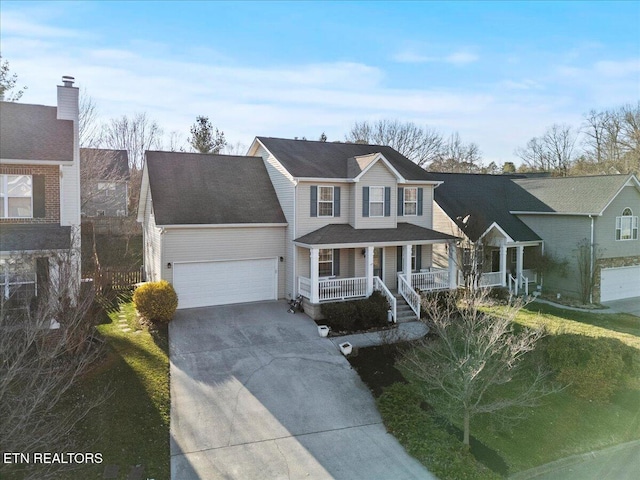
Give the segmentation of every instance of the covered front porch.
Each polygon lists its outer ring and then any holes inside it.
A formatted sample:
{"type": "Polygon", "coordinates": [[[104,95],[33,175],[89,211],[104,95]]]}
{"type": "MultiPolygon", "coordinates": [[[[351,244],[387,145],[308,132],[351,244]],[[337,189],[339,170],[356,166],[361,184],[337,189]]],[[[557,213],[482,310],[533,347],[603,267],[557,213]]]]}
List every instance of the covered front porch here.
{"type": "Polygon", "coordinates": [[[418,316],[420,309],[420,292],[450,289],[456,288],[455,262],[452,257],[447,268],[435,268],[432,264],[432,244],[454,242],[454,237],[413,225],[404,228],[400,223],[397,229],[378,229],[356,230],[348,225],[331,225],[296,240],[296,280],[297,294],[302,295],[310,305],[318,305],[327,302],[369,297],[375,290],[381,292],[387,299],[391,307],[393,319],[396,319],[396,292],[400,294],[418,316]],[[344,242],[339,242],[338,233],[348,233],[344,242]],[[319,232],[329,227],[338,227],[329,231],[319,232]],[[325,233],[321,237],[315,233],[325,233]]]}

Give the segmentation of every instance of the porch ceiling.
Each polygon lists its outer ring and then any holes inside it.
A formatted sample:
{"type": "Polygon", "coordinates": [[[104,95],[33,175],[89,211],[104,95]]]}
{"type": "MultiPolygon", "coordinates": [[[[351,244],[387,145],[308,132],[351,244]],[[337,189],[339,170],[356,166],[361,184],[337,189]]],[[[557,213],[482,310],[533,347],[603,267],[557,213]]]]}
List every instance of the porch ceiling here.
{"type": "Polygon", "coordinates": [[[443,243],[458,239],[456,237],[429,229],[406,223],[398,223],[397,228],[381,229],[356,229],[347,224],[330,224],[298,238],[293,242],[301,246],[328,246],[339,245],[343,247],[361,247],[369,245],[383,245],[422,244],[443,243]]]}

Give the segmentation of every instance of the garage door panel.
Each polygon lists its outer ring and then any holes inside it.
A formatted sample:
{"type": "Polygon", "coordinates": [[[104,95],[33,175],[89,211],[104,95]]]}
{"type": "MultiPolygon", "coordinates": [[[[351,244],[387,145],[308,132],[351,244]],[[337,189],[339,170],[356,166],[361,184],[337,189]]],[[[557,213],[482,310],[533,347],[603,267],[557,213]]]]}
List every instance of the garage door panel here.
{"type": "Polygon", "coordinates": [[[634,266],[615,268],[603,268],[601,271],[601,302],[616,300],[640,296],[640,265],[634,266]]]}
{"type": "Polygon", "coordinates": [[[191,308],[204,306],[219,305],[276,299],[277,295],[277,259],[259,259],[257,260],[243,260],[174,264],[174,286],[179,298],[179,308],[191,308]]]}

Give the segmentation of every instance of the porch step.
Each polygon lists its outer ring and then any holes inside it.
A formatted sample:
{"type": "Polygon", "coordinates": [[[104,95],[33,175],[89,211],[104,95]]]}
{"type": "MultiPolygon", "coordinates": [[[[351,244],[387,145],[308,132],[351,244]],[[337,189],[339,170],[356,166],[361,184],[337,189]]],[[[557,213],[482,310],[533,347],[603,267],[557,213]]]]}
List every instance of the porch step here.
{"type": "Polygon", "coordinates": [[[419,320],[411,308],[402,296],[402,295],[396,293],[394,295],[396,298],[396,313],[397,317],[396,319],[397,323],[404,323],[419,320]]]}

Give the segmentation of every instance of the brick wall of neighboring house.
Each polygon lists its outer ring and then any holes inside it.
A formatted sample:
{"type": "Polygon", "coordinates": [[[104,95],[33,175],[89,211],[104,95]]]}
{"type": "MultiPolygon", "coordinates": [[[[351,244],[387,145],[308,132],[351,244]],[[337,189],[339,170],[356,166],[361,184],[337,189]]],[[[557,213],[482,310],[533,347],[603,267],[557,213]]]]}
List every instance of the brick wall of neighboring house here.
{"type": "Polygon", "coordinates": [[[60,171],[58,165],[43,165],[39,166],[31,165],[0,165],[0,174],[17,175],[45,175],[45,218],[22,218],[0,219],[0,224],[14,223],[27,224],[60,223],[60,171]]]}
{"type": "Polygon", "coordinates": [[[594,303],[600,303],[601,291],[601,268],[613,268],[640,265],[640,255],[638,256],[633,256],[596,259],[595,272],[595,280],[593,290],[593,299],[594,303]]]}

